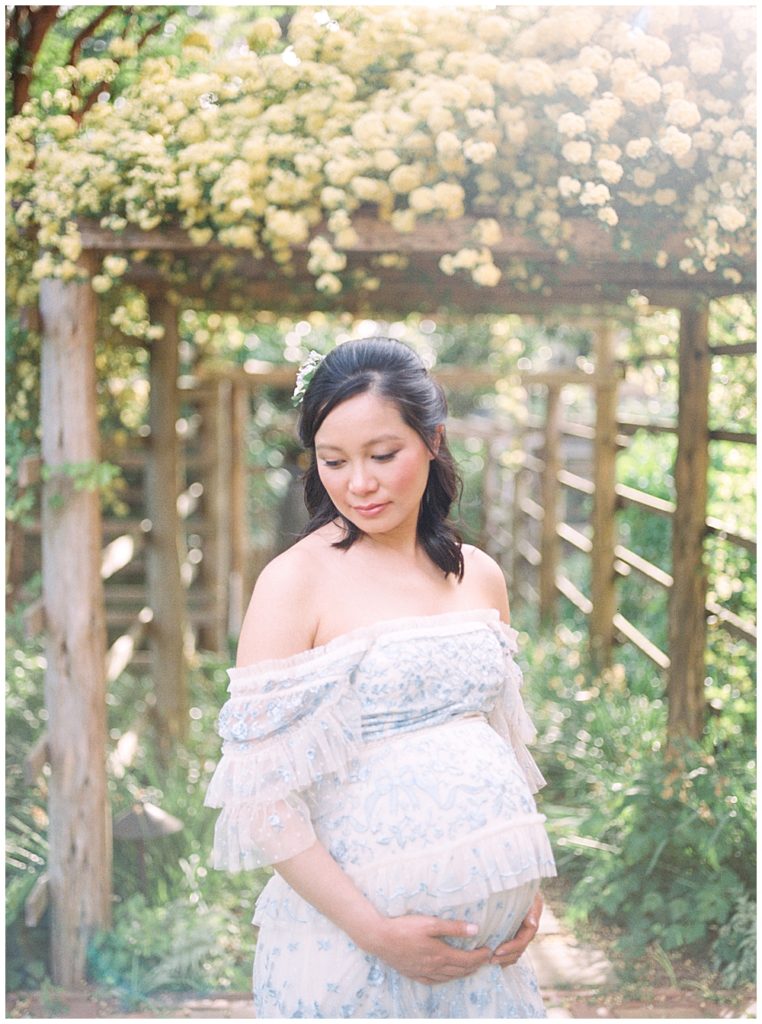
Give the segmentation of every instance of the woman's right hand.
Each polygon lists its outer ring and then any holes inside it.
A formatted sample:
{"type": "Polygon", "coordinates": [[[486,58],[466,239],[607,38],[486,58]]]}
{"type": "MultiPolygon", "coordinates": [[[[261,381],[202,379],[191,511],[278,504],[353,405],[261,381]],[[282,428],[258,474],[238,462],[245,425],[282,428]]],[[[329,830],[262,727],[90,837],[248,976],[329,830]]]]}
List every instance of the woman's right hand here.
{"type": "Polygon", "coordinates": [[[471,938],[477,933],[477,926],[461,921],[453,921],[425,915],[407,915],[394,918],[383,918],[376,931],[361,945],[365,949],[405,976],[425,984],[437,984],[468,976],[490,961],[492,953],[488,946],[466,951],[459,949],[444,941],[444,937],[471,938]]]}

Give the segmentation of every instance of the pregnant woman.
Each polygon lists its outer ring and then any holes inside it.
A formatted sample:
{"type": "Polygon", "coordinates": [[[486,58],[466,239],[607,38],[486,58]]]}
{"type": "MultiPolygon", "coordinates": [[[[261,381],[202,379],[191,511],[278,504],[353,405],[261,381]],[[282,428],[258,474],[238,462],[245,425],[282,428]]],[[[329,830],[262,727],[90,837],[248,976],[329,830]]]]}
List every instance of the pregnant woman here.
{"type": "Polygon", "coordinates": [[[305,477],[305,498],[311,518],[302,538],[261,572],[245,618],[226,703],[219,718],[224,754],[209,787],[206,804],[222,808],[215,835],[214,866],[234,870],[273,864],[276,872],[259,898],[254,922],[260,927],[254,967],[255,1012],[259,1018],[521,1018],[546,1016],[533,970],[521,953],[537,927],[540,878],[556,874],[549,841],[532,795],[544,782],[525,746],[534,734],[519,693],[521,679],[503,574],[491,557],[461,542],[447,518],[460,483],[445,438],[446,403],[442,392],[411,348],[391,339],[375,338],[338,345],[323,361],[312,357],[300,374],[296,395],[303,398],[298,432],[312,460],[305,477]]]}

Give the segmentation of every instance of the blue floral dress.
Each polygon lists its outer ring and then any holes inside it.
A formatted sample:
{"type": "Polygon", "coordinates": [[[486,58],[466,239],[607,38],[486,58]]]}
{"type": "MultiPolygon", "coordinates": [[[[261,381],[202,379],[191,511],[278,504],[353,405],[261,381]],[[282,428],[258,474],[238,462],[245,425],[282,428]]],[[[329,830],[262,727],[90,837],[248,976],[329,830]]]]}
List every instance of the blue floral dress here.
{"type": "MultiPolygon", "coordinates": [[[[318,838],[367,897],[387,916],[418,913],[478,923],[479,935],[469,940],[447,940],[466,948],[495,947],[515,933],[532,902],[542,877],[555,875],[553,854],[532,794],[545,783],[525,745],[535,734],[522,702],[515,630],[503,624],[494,609],[385,620],[297,656],[230,670],[230,696],[218,719],[224,754],[207,791],[206,805],[222,808],[215,832],[214,866],[235,871],[274,863],[304,851],[318,838]]],[[[276,873],[259,896],[254,922],[260,928],[254,966],[254,1007],[259,1018],[526,1018],[546,1016],[528,953],[508,968],[487,964],[469,977],[431,986],[414,982],[354,945],[350,938],[299,896],[276,873]]]]}

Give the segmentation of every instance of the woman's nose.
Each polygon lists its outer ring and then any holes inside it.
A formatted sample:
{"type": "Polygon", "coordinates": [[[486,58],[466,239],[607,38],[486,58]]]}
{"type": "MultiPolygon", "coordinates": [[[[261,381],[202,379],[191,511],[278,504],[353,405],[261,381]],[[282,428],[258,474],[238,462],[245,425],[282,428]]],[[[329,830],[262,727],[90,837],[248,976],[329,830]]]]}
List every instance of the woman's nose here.
{"type": "Polygon", "coordinates": [[[352,492],[359,495],[371,493],[377,488],[377,482],[371,468],[363,464],[359,464],[352,468],[349,485],[352,492]]]}

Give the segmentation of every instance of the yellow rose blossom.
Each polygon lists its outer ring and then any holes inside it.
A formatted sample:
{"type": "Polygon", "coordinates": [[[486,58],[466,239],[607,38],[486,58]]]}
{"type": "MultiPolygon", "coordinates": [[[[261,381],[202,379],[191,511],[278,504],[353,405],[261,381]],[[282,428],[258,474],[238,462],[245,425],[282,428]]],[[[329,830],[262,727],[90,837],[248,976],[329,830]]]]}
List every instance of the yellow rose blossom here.
{"type": "Polygon", "coordinates": [[[423,179],[422,170],[420,164],[401,164],[392,171],[389,180],[389,184],[393,191],[399,194],[406,194],[412,192],[415,188],[420,187],[423,179]]]}
{"type": "Polygon", "coordinates": [[[676,99],[671,102],[668,107],[665,114],[665,119],[668,123],[676,125],[679,128],[689,128],[694,126],[701,121],[701,115],[697,106],[693,103],[684,99],[676,99]]]}
{"type": "Polygon", "coordinates": [[[624,106],[621,99],[608,91],[600,97],[592,100],[584,114],[587,126],[603,138],[607,138],[609,134],[624,113],[624,106]]]}
{"type": "Polygon", "coordinates": [[[669,44],[664,40],[660,38],[643,34],[637,34],[635,38],[634,52],[638,60],[648,67],[655,67],[664,65],[670,60],[671,52],[669,44]]]}
{"type": "Polygon", "coordinates": [[[559,134],[572,136],[579,135],[585,132],[587,126],[584,117],[572,112],[566,112],[557,120],[557,127],[559,134]]]}
{"type": "Polygon", "coordinates": [[[338,231],[334,235],[334,240],[337,246],[341,248],[351,248],[358,243],[359,237],[356,231],[351,225],[338,231]]]}
{"type": "Polygon", "coordinates": [[[716,218],[723,230],[730,232],[734,232],[746,225],[746,216],[734,206],[729,204],[725,204],[717,208],[714,212],[716,218]]]}
{"type": "Polygon", "coordinates": [[[471,277],[476,284],[485,287],[495,287],[500,281],[502,274],[498,267],[491,263],[483,263],[473,269],[471,273],[471,277]]]}
{"type": "Polygon", "coordinates": [[[109,255],[104,258],[102,265],[104,272],[113,278],[121,276],[128,270],[128,260],[122,256],[114,255],[109,255]]]}
{"type": "Polygon", "coordinates": [[[683,132],[680,132],[674,125],[670,125],[658,141],[659,148],[665,153],[669,155],[678,157],[683,156],[689,152],[692,144],[690,136],[683,132]]]}
{"type": "Polygon", "coordinates": [[[523,96],[550,95],[555,88],[554,73],[552,67],[544,61],[535,59],[522,61],[518,71],[518,87],[523,96]]]}
{"type": "Polygon", "coordinates": [[[98,274],[92,277],[91,282],[91,286],[96,293],[103,294],[112,288],[114,283],[112,278],[106,275],[98,274]]]}
{"type": "Polygon", "coordinates": [[[662,91],[660,83],[654,77],[644,74],[640,74],[624,83],[623,97],[638,107],[649,106],[659,101],[662,91]]]}
{"type": "Polygon", "coordinates": [[[336,294],[342,290],[342,282],[335,274],[329,273],[323,273],[317,279],[315,285],[317,290],[330,295],[336,294]]]}
{"type": "Polygon", "coordinates": [[[565,175],[558,178],[558,186],[560,194],[565,198],[569,198],[580,193],[582,189],[582,185],[580,181],[570,176],[565,175]]]}
{"type": "Polygon", "coordinates": [[[488,247],[499,243],[502,239],[502,230],[497,220],[493,218],[484,218],[477,220],[473,229],[473,233],[475,240],[488,247]]]}
{"type": "Polygon", "coordinates": [[[628,141],[625,147],[625,154],[632,159],[637,159],[645,157],[651,149],[652,145],[651,139],[647,137],[642,137],[628,141]]]}
{"type": "Polygon", "coordinates": [[[589,142],[581,140],[567,142],[562,149],[562,155],[569,163],[580,164],[584,164],[590,161],[592,154],[592,148],[589,142]]]}
{"type": "MultiPolygon", "coordinates": [[[[95,83],[115,72],[119,41],[105,58],[84,58],[79,67],[51,70],[52,87],[30,101],[8,125],[6,181],[14,212],[9,216],[11,247],[21,229],[31,229],[50,254],[54,274],[75,274],[76,244],[66,225],[87,216],[108,230],[181,224],[196,243],[217,238],[236,248],[243,239],[268,252],[291,274],[291,252],[322,221],[373,202],[379,218],[401,234],[415,231],[417,216],[526,219],[527,229],[554,248],[565,238],[573,217],[585,216],[618,230],[617,248],[628,239],[613,219],[623,203],[635,208],[648,233],[665,209],[693,249],[698,267],[718,266],[732,254],[744,259],[754,243],[755,103],[748,17],[718,9],[711,31],[694,10],[653,9],[645,32],[614,8],[497,8],[489,12],[458,8],[443,13],[422,7],[330,9],[335,27],[318,23],[315,9],[296,6],[284,41],[267,34],[231,52],[195,54],[193,68],[177,57],[146,58],[116,102],[94,104],[78,126],[72,118],[72,82],[95,83]],[[725,206],[746,219],[723,213],[724,226],[708,213],[725,206]]],[[[329,227],[335,248],[353,245],[352,225],[339,218],[329,227]]],[[[495,265],[475,235],[476,266],[495,265]]],[[[25,265],[29,283],[34,256],[20,251],[14,266],[25,265]]]]}
{"type": "Polygon", "coordinates": [[[588,68],[582,67],[571,70],[566,77],[564,83],[571,92],[576,96],[585,98],[590,96],[595,92],[598,87],[598,80],[594,72],[588,68]]]}
{"type": "Polygon", "coordinates": [[[403,209],[394,211],[391,217],[391,223],[393,228],[401,234],[412,233],[415,229],[417,221],[415,213],[412,209],[403,209]]]}
{"type": "Polygon", "coordinates": [[[497,151],[495,145],[490,142],[482,142],[470,139],[463,144],[463,153],[466,159],[471,162],[480,165],[486,163],[495,157],[497,151]]]}
{"type": "Polygon", "coordinates": [[[611,197],[608,187],[602,184],[597,184],[587,181],[584,185],[579,199],[580,205],[602,205],[608,202],[611,197]]]}
{"type": "Polygon", "coordinates": [[[632,180],[637,187],[644,189],[649,189],[655,184],[656,178],[652,171],[640,167],[635,169],[632,175],[632,180]]]}
{"type": "Polygon", "coordinates": [[[373,155],[373,164],[375,168],[383,173],[389,173],[400,164],[400,156],[392,149],[382,149],[377,151],[373,155]]]}

